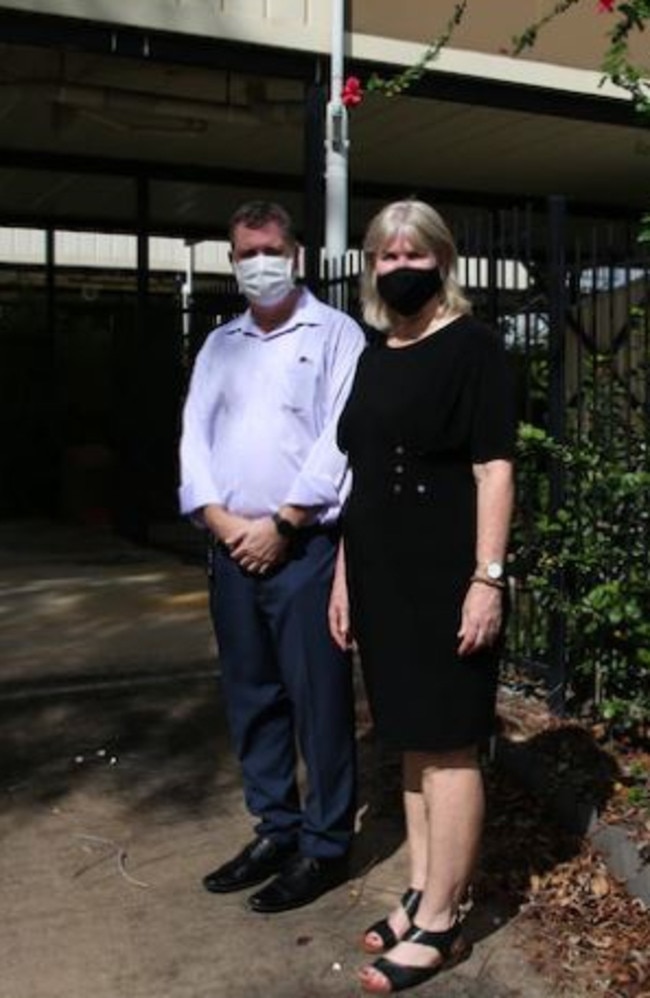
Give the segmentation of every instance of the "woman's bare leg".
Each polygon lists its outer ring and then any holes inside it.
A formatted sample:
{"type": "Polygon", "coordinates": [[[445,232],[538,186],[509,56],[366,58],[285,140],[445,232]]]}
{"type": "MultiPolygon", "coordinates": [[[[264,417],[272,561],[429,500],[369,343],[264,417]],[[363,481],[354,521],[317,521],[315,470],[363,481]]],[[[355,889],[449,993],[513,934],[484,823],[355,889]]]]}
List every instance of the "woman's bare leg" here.
{"type": "Polygon", "coordinates": [[[418,913],[418,923],[422,928],[437,931],[449,928],[456,919],[459,907],[473,874],[478,857],[485,810],[484,786],[476,749],[472,747],[452,753],[438,754],[423,761],[423,789],[428,811],[428,863],[425,892],[418,913]]]}
{"type": "MultiPolygon", "coordinates": [[[[476,749],[472,747],[454,752],[413,754],[408,764],[421,774],[423,812],[425,817],[426,865],[424,892],[416,918],[418,927],[432,931],[443,931],[454,925],[460,903],[471,878],[477,860],[484,815],[484,790],[476,749]]],[[[434,966],[441,958],[434,949],[410,942],[401,942],[388,953],[391,961],[408,966],[434,966]]],[[[412,875],[419,875],[421,812],[414,808],[415,848],[412,875]]],[[[379,985],[385,977],[371,966],[361,971],[362,982],[379,985]]]]}
{"type": "MultiPolygon", "coordinates": [[[[403,804],[404,808],[409,862],[409,882],[406,886],[423,891],[426,884],[428,848],[428,826],[426,810],[422,788],[422,774],[418,755],[411,753],[405,753],[402,758],[403,780],[403,804]]],[[[412,922],[400,904],[388,915],[388,923],[399,940],[412,922]]],[[[367,932],[364,939],[369,948],[374,949],[382,945],[382,939],[375,933],[367,932]]]]}

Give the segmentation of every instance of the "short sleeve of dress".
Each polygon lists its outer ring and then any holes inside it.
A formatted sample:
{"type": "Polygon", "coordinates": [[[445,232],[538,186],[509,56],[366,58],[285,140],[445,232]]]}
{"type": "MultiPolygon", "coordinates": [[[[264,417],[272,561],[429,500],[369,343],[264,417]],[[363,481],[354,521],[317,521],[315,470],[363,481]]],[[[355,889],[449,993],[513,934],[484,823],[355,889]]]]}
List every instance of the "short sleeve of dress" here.
{"type": "Polygon", "coordinates": [[[340,415],[337,426],[336,437],[337,446],[342,453],[347,454],[350,448],[350,431],[351,413],[357,403],[364,369],[367,364],[368,356],[372,346],[366,346],[360,355],[349,395],[340,415]]]}
{"type": "Polygon", "coordinates": [[[513,371],[504,346],[497,334],[487,327],[481,327],[475,377],[472,381],[473,392],[470,449],[472,463],[482,463],[498,459],[512,459],[514,455],[516,434],[515,397],[513,371]]]}

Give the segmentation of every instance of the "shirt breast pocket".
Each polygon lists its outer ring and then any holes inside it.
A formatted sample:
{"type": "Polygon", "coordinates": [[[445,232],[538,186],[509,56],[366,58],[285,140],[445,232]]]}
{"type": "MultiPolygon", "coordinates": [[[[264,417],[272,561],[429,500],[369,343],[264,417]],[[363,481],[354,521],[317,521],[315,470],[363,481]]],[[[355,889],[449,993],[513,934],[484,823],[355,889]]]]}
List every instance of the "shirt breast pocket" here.
{"type": "Polygon", "coordinates": [[[284,389],[283,407],[291,411],[298,412],[312,412],[317,401],[318,379],[317,365],[313,359],[307,356],[300,356],[297,361],[287,370],[284,389]]]}

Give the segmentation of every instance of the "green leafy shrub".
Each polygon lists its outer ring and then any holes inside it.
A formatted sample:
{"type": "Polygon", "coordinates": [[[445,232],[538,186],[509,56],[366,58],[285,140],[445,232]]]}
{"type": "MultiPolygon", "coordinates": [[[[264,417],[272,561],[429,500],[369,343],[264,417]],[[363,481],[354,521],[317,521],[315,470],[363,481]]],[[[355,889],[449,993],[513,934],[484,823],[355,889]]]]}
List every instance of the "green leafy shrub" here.
{"type": "Polygon", "coordinates": [[[514,573],[517,580],[514,627],[527,630],[529,656],[547,662],[550,655],[550,623],[554,614],[562,619],[570,708],[576,713],[588,713],[617,727],[644,723],[650,716],[650,466],[648,461],[647,416],[631,410],[628,397],[610,376],[607,393],[596,393],[593,383],[584,393],[579,413],[570,414],[564,443],[553,439],[544,429],[528,424],[520,425],[518,447],[519,505],[521,512],[514,531],[514,573]],[[551,475],[555,474],[560,484],[552,501],[551,475]]]}

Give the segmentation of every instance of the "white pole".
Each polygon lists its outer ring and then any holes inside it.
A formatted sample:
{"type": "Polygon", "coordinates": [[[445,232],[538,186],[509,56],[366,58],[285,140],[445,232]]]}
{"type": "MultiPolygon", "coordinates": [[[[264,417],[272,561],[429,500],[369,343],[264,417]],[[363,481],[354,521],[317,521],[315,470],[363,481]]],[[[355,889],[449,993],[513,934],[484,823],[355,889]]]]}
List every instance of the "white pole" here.
{"type": "MultiPolygon", "coordinates": [[[[341,265],[347,249],[348,184],[348,121],[347,110],[341,100],[343,81],[343,67],[345,20],[345,0],[332,0],[331,74],[329,99],[326,111],[326,157],[325,174],[326,196],[326,223],[325,242],[326,256],[330,269],[330,276],[339,277],[341,265]]],[[[338,288],[335,304],[340,304],[342,288],[338,288]]]]}

